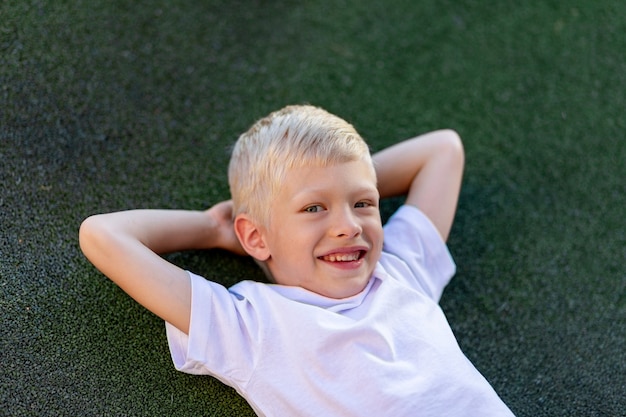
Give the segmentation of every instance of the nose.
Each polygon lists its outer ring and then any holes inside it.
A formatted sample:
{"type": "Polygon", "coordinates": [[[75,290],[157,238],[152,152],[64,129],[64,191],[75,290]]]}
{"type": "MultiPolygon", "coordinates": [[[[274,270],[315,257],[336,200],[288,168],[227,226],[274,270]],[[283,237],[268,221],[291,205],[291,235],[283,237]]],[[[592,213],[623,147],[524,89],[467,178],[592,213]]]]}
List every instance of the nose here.
{"type": "Polygon", "coordinates": [[[330,229],[330,234],[334,237],[342,237],[353,238],[359,236],[362,231],[362,227],[357,217],[350,208],[344,208],[346,209],[337,210],[332,217],[332,221],[330,229]]]}

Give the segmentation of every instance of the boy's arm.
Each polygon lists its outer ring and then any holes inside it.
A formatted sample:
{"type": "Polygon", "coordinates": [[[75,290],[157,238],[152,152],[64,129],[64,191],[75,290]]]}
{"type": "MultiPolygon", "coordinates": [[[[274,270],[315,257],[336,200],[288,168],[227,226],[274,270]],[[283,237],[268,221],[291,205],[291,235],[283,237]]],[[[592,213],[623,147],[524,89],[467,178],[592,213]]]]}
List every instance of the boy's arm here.
{"type": "Polygon", "coordinates": [[[438,130],[399,143],[376,153],[373,157],[378,179],[378,187],[382,198],[407,194],[406,204],[417,206],[432,221],[445,241],[448,237],[456,210],[461,183],[464,164],[464,153],[462,144],[458,135],[453,130],[438,130]]]}
{"type": "Polygon", "coordinates": [[[160,210],[135,210],[97,215],[88,218],[82,223],[79,235],[80,245],[86,257],[103,273],[118,285],[135,300],[160,317],[184,332],[188,333],[191,307],[191,286],[187,272],[161,258],[158,254],[189,249],[223,248],[238,253],[243,253],[233,232],[231,216],[232,204],[227,200],[206,211],[160,210]]]}

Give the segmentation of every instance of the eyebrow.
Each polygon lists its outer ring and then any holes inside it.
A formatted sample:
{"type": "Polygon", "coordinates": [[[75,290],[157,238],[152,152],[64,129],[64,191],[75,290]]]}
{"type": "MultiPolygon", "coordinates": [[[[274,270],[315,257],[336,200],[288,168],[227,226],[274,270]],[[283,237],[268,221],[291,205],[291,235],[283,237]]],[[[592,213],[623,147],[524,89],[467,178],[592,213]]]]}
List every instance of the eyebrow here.
{"type": "MultiPolygon", "coordinates": [[[[319,188],[306,188],[299,190],[293,194],[292,198],[295,200],[302,197],[306,197],[310,196],[314,197],[320,195],[328,194],[328,188],[319,188]]],[[[359,195],[364,194],[371,195],[369,194],[375,195],[378,199],[380,196],[377,187],[364,186],[358,187],[352,190],[350,190],[350,194],[355,195],[359,195]]]]}

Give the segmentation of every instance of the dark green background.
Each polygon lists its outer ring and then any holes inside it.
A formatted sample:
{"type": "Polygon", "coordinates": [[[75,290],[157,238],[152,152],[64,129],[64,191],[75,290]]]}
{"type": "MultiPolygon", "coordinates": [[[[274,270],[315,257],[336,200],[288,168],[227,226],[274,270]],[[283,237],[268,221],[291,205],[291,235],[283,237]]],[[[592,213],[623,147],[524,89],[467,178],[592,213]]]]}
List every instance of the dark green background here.
{"type": "MultiPolygon", "coordinates": [[[[619,1],[416,1],[412,0],[266,1],[25,1],[0,1],[0,353],[0,415],[182,415],[231,416],[253,415],[243,400],[213,378],[182,375],[171,366],[162,322],[137,305],[89,265],[78,250],[77,231],[82,218],[96,212],[145,207],[201,209],[228,197],[226,170],[230,145],[254,120],[286,104],[305,102],[321,106],[351,121],[376,150],[416,134],[440,127],[455,128],[464,138],[468,163],[457,217],[449,243],[459,270],[441,303],[464,351],[518,416],[626,416],[626,171],[625,167],[626,3],[619,1]]],[[[226,285],[259,275],[252,263],[223,253],[174,254],[171,260],[226,285]]],[[[399,202],[385,204],[387,216],[399,202]]]]}

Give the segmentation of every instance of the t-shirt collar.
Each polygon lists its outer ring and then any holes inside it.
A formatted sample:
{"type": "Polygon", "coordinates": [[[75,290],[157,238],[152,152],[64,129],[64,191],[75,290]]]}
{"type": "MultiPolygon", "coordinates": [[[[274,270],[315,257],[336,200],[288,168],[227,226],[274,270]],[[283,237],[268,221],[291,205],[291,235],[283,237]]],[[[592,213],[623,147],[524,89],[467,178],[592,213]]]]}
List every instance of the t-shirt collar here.
{"type": "MultiPolygon", "coordinates": [[[[269,285],[274,291],[293,301],[320,307],[330,311],[337,312],[358,307],[368,295],[374,283],[380,275],[377,267],[374,273],[363,290],[353,296],[341,299],[330,298],[310,291],[301,287],[270,284],[269,285]]],[[[383,269],[383,274],[386,274],[383,269]]]]}

